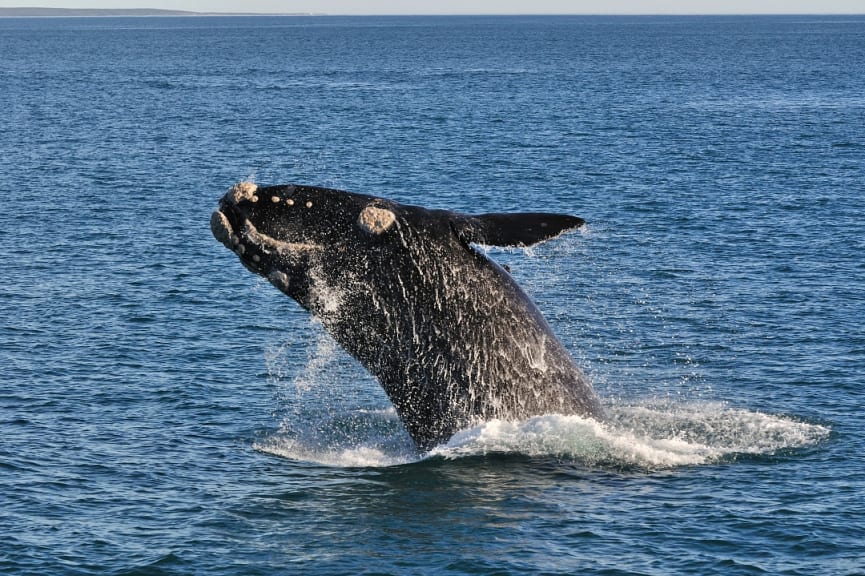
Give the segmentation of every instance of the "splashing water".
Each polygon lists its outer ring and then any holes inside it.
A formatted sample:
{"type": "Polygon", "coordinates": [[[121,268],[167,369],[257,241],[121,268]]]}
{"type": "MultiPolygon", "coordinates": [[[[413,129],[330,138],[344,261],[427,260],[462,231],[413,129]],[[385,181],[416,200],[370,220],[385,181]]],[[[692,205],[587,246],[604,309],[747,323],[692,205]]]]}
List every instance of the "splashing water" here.
{"type": "Polygon", "coordinates": [[[742,457],[770,456],[816,445],[829,437],[831,428],[789,417],[730,407],[720,402],[652,401],[607,404],[604,422],[574,415],[546,414],[518,421],[492,420],[458,432],[450,440],[423,454],[418,453],[394,410],[373,380],[337,346],[318,321],[311,321],[314,337],[301,368],[296,372],[288,343],[270,350],[267,355],[268,373],[279,390],[278,395],[288,406],[279,431],[253,444],[256,450],[286,458],[339,467],[383,467],[409,464],[432,459],[450,460],[497,454],[514,454],[532,457],[550,457],[588,467],[618,470],[656,470],[732,461],[742,457]]]}
{"type": "Polygon", "coordinates": [[[356,425],[350,427],[352,434],[347,435],[340,422],[330,421],[335,426],[329,430],[318,425],[303,431],[284,426],[281,431],[253,445],[256,450],[281,457],[336,467],[383,467],[407,464],[420,460],[411,440],[407,433],[400,429],[401,425],[393,409],[376,411],[361,411],[343,420],[352,422],[356,425]],[[362,419],[379,425],[371,427],[356,426],[362,419]],[[377,430],[383,426],[390,429],[391,434],[384,434],[377,430]]]}
{"type": "Polygon", "coordinates": [[[585,466],[612,469],[656,470],[729,461],[741,456],[771,456],[783,451],[810,447],[826,439],[831,431],[828,427],[800,421],[792,418],[728,407],[717,403],[685,403],[681,404],[619,406],[608,409],[609,420],[602,422],[578,416],[553,414],[537,416],[520,421],[493,420],[459,432],[448,441],[425,454],[415,452],[408,436],[398,429],[399,421],[392,409],[343,416],[343,422],[363,416],[367,419],[367,427],[358,426],[353,431],[361,433],[350,438],[339,432],[340,423],[335,420],[332,434],[292,435],[284,430],[255,445],[258,450],[283,457],[334,466],[356,467],[375,467],[399,465],[436,458],[453,459],[499,454],[517,454],[532,457],[551,457],[585,466]],[[383,429],[389,429],[391,436],[382,433],[383,429]]]}
{"type": "Polygon", "coordinates": [[[660,469],[717,462],[741,455],[771,455],[783,450],[802,448],[815,444],[826,438],[830,431],[827,427],[798,421],[791,418],[732,408],[716,403],[679,404],[623,406],[608,408],[608,421],[601,422],[576,416],[554,415],[536,416],[520,422],[491,421],[457,434],[448,443],[433,450],[431,454],[452,458],[483,453],[516,453],[532,456],[550,456],[591,466],[618,468],[660,469]]]}

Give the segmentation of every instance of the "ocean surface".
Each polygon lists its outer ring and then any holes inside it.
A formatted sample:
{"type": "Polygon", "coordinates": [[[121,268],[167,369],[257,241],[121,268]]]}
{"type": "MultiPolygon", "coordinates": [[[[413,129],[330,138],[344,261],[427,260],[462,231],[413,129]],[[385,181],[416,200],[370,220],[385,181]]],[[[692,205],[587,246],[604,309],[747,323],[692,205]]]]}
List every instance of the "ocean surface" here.
{"type": "Polygon", "coordinates": [[[476,17],[432,18],[255,17],[0,19],[0,411],[0,571],[4,574],[219,575],[322,574],[730,574],[865,575],[865,393],[865,17],[476,17]],[[432,207],[472,212],[558,211],[586,218],[586,229],[530,249],[486,249],[489,256],[509,266],[598,390],[609,415],[603,422],[551,414],[519,422],[494,421],[463,431],[425,455],[417,453],[378,384],[297,305],[247,270],[210,235],[209,218],[220,195],[240,180],[325,185],[432,207]]]}

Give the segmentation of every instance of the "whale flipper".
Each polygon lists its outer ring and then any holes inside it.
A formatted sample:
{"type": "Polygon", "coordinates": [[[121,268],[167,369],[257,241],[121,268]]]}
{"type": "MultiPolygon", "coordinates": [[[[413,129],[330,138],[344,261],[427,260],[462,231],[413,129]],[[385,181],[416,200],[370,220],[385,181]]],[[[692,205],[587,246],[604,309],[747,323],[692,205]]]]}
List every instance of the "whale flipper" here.
{"type": "Polygon", "coordinates": [[[530,246],[553,238],[570,230],[577,229],[586,222],[582,219],[574,216],[551,213],[489,213],[464,217],[453,222],[453,228],[463,242],[497,246],[530,246]]]}

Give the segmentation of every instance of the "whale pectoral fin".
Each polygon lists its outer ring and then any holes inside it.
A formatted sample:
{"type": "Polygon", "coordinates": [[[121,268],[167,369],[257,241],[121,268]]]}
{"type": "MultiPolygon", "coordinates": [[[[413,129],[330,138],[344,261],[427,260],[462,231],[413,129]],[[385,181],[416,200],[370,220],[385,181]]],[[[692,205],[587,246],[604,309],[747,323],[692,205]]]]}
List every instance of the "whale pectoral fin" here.
{"type": "Polygon", "coordinates": [[[465,217],[452,222],[454,230],[463,242],[500,246],[528,246],[551,239],[565,232],[579,228],[586,222],[582,219],[574,216],[550,213],[489,213],[465,217]]]}

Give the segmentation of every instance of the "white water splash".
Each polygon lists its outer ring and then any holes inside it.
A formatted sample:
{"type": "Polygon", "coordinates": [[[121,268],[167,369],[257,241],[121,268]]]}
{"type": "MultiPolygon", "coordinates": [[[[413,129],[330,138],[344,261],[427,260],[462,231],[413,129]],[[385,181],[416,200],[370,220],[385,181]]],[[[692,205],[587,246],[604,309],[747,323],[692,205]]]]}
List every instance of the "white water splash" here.
{"type": "Polygon", "coordinates": [[[320,321],[311,320],[313,339],[297,351],[288,343],[270,350],[267,356],[268,373],[277,387],[277,394],[282,403],[294,407],[285,413],[280,431],[254,444],[254,449],[285,458],[338,467],[385,467],[409,464],[430,459],[453,459],[512,454],[554,458],[588,467],[618,470],[624,469],[655,470],[733,461],[740,456],[766,456],[816,445],[828,438],[831,428],[794,418],[731,407],[719,402],[646,402],[607,405],[605,421],[555,414],[537,416],[520,421],[493,420],[459,432],[448,441],[425,454],[418,453],[398,417],[376,384],[360,370],[327,333],[320,321]],[[373,389],[381,396],[375,399],[373,389]]]}
{"type": "Polygon", "coordinates": [[[387,467],[408,464],[419,460],[417,454],[413,452],[410,445],[405,445],[401,448],[392,445],[387,447],[363,444],[347,447],[323,445],[305,442],[301,439],[282,436],[273,436],[263,441],[255,444],[254,448],[262,452],[289,459],[310,462],[333,467],[387,467]]]}
{"type": "Polygon", "coordinates": [[[518,422],[492,421],[457,434],[445,445],[437,447],[432,453],[449,459],[471,454],[516,453],[532,456],[548,456],[575,461],[589,466],[659,469],[716,462],[736,455],[770,455],[786,449],[804,448],[826,439],[830,431],[827,427],[803,422],[788,417],[728,408],[714,402],[656,406],[640,405],[613,408],[609,410],[610,420],[601,422],[576,416],[550,415],[539,416],[518,422]]]}
{"type": "MultiPolygon", "coordinates": [[[[772,455],[784,450],[799,449],[815,445],[827,438],[830,432],[828,427],[804,422],[788,417],[732,408],[716,403],[671,403],[660,405],[646,404],[609,408],[609,420],[601,422],[577,416],[553,415],[536,416],[522,421],[494,420],[457,433],[446,443],[423,455],[413,452],[407,437],[394,438],[388,444],[380,435],[370,438],[356,438],[352,445],[330,445],[319,436],[313,444],[306,444],[300,439],[276,435],[256,445],[256,449],[279,456],[333,466],[360,467],[378,467],[400,465],[434,458],[453,459],[500,454],[517,454],[532,457],[551,457],[590,467],[655,470],[714,463],[744,455],[757,456],[772,455]]],[[[383,411],[378,417],[393,420],[395,413],[383,411]]]]}

